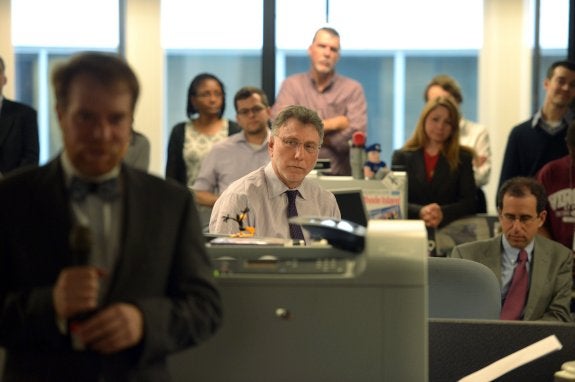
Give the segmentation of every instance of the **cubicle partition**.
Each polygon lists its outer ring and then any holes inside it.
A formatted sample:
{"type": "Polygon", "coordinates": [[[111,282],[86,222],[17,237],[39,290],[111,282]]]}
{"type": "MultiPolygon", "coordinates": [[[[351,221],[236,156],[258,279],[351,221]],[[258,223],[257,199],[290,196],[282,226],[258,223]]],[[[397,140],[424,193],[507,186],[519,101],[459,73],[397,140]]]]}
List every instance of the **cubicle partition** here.
{"type": "Polygon", "coordinates": [[[551,335],[555,335],[562,344],[562,349],[526,364],[502,376],[497,382],[554,382],[553,374],[561,369],[561,365],[565,362],[575,360],[575,325],[563,323],[515,321],[430,319],[429,326],[429,362],[430,366],[429,381],[434,382],[456,381],[504,357],[551,335]]]}

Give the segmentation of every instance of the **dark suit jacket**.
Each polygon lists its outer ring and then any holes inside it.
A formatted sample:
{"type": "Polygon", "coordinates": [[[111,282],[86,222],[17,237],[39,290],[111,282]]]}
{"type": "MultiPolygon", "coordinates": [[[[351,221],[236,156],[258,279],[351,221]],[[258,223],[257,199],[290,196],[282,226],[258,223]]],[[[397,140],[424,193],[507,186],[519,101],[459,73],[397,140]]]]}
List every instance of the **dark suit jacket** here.
{"type": "Polygon", "coordinates": [[[0,346],[7,348],[7,360],[4,381],[167,381],[166,358],[168,354],[201,342],[213,334],[220,324],[221,310],[219,295],[213,283],[212,272],[192,195],[184,188],[127,166],[122,167],[124,194],[121,251],[104,305],[116,302],[134,303],[144,314],[144,337],[142,343],[135,347],[110,356],[102,356],[89,351],[73,352],[68,339],[57,329],[51,291],[62,268],[71,265],[73,261],[68,242],[71,225],[71,213],[59,159],[44,166],[17,173],[0,182],[0,297],[0,346]]]}
{"type": "Polygon", "coordinates": [[[475,213],[475,184],[472,166],[472,155],[468,151],[460,150],[460,164],[456,171],[452,172],[445,157],[441,154],[438,160],[433,178],[430,184],[426,179],[426,174],[423,148],[415,151],[396,150],[393,154],[392,167],[402,166],[407,173],[408,183],[408,219],[419,219],[419,212],[423,206],[432,203],[438,203],[441,207],[444,217],[440,225],[442,227],[457,219],[475,213]]]}
{"type": "MultiPolygon", "coordinates": [[[[528,299],[524,311],[524,320],[543,320],[571,322],[570,308],[572,281],[572,255],[569,249],[558,243],[540,236],[536,236],[532,262],[530,266],[530,283],[528,299]]],[[[451,253],[450,257],[469,259],[484,264],[493,271],[501,284],[501,273],[502,237],[500,235],[491,239],[463,244],[455,247],[451,253]]]]}
{"type": "Polygon", "coordinates": [[[26,105],[8,100],[4,98],[0,112],[0,173],[5,174],[19,167],[30,165],[37,165],[39,158],[39,145],[37,115],[34,109],[26,105]]]}

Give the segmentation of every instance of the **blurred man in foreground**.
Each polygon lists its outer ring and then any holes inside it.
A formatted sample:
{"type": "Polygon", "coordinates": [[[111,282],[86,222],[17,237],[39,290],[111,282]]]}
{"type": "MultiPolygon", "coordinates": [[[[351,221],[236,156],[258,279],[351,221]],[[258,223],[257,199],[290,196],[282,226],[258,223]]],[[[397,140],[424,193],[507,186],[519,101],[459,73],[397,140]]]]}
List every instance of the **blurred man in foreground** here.
{"type": "Polygon", "coordinates": [[[83,53],[75,56],[55,70],[52,78],[56,99],[56,108],[64,142],[64,151],[45,166],[13,175],[0,182],[0,339],[0,343],[7,351],[4,381],[167,381],[166,357],[171,353],[199,343],[212,335],[220,324],[221,310],[219,295],[213,283],[210,266],[192,196],[187,189],[164,181],[121,163],[130,142],[134,112],[140,86],[132,69],[119,57],[97,53],[83,53]]]}

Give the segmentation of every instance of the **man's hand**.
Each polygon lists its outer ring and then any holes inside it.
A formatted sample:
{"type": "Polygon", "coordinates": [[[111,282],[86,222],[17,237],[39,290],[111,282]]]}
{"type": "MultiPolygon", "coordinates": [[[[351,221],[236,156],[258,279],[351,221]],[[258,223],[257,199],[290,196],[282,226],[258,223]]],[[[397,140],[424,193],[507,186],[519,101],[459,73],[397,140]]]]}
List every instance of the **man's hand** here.
{"type": "Polygon", "coordinates": [[[364,173],[364,177],[367,179],[372,179],[375,175],[375,174],[371,169],[369,166],[364,166],[363,169],[364,173]]]}
{"type": "Polygon", "coordinates": [[[209,207],[213,207],[216,201],[217,201],[218,195],[208,191],[199,191],[193,190],[196,202],[197,203],[201,205],[209,207]]]}
{"type": "Polygon", "coordinates": [[[485,156],[475,156],[473,160],[473,166],[476,167],[480,167],[487,161],[487,157],[485,156]]]}
{"type": "Polygon", "coordinates": [[[76,315],[93,310],[97,308],[100,285],[99,279],[104,276],[104,272],[99,268],[91,266],[76,266],[63,269],[60,273],[53,291],[53,300],[56,313],[59,319],[66,320],[76,315]]]}
{"type": "Polygon", "coordinates": [[[75,325],[73,329],[73,334],[88,348],[94,351],[105,354],[115,353],[137,345],[143,339],[143,316],[140,310],[134,305],[125,303],[116,303],[100,311],[95,315],[89,319],[75,325]]]}
{"type": "Polygon", "coordinates": [[[325,119],[323,119],[324,129],[325,132],[336,131],[347,129],[349,126],[349,119],[345,116],[341,115],[341,116],[334,117],[325,119]]]}
{"type": "Polygon", "coordinates": [[[432,228],[437,228],[440,224],[443,219],[443,213],[440,206],[436,203],[432,203],[425,206],[421,208],[420,213],[420,217],[424,222],[427,227],[432,228]]]}

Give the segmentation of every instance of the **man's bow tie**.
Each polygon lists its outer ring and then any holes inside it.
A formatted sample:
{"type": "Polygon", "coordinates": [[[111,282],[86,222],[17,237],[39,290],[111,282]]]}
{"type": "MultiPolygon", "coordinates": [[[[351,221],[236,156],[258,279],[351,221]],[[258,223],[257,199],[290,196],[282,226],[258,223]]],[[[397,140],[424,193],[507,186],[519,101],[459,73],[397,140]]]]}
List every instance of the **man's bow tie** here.
{"type": "Polygon", "coordinates": [[[117,198],[120,194],[118,180],[116,177],[103,182],[98,183],[94,182],[89,182],[79,178],[75,177],[71,180],[70,193],[72,200],[77,201],[83,201],[89,193],[94,193],[100,197],[104,201],[110,202],[117,198]]]}

